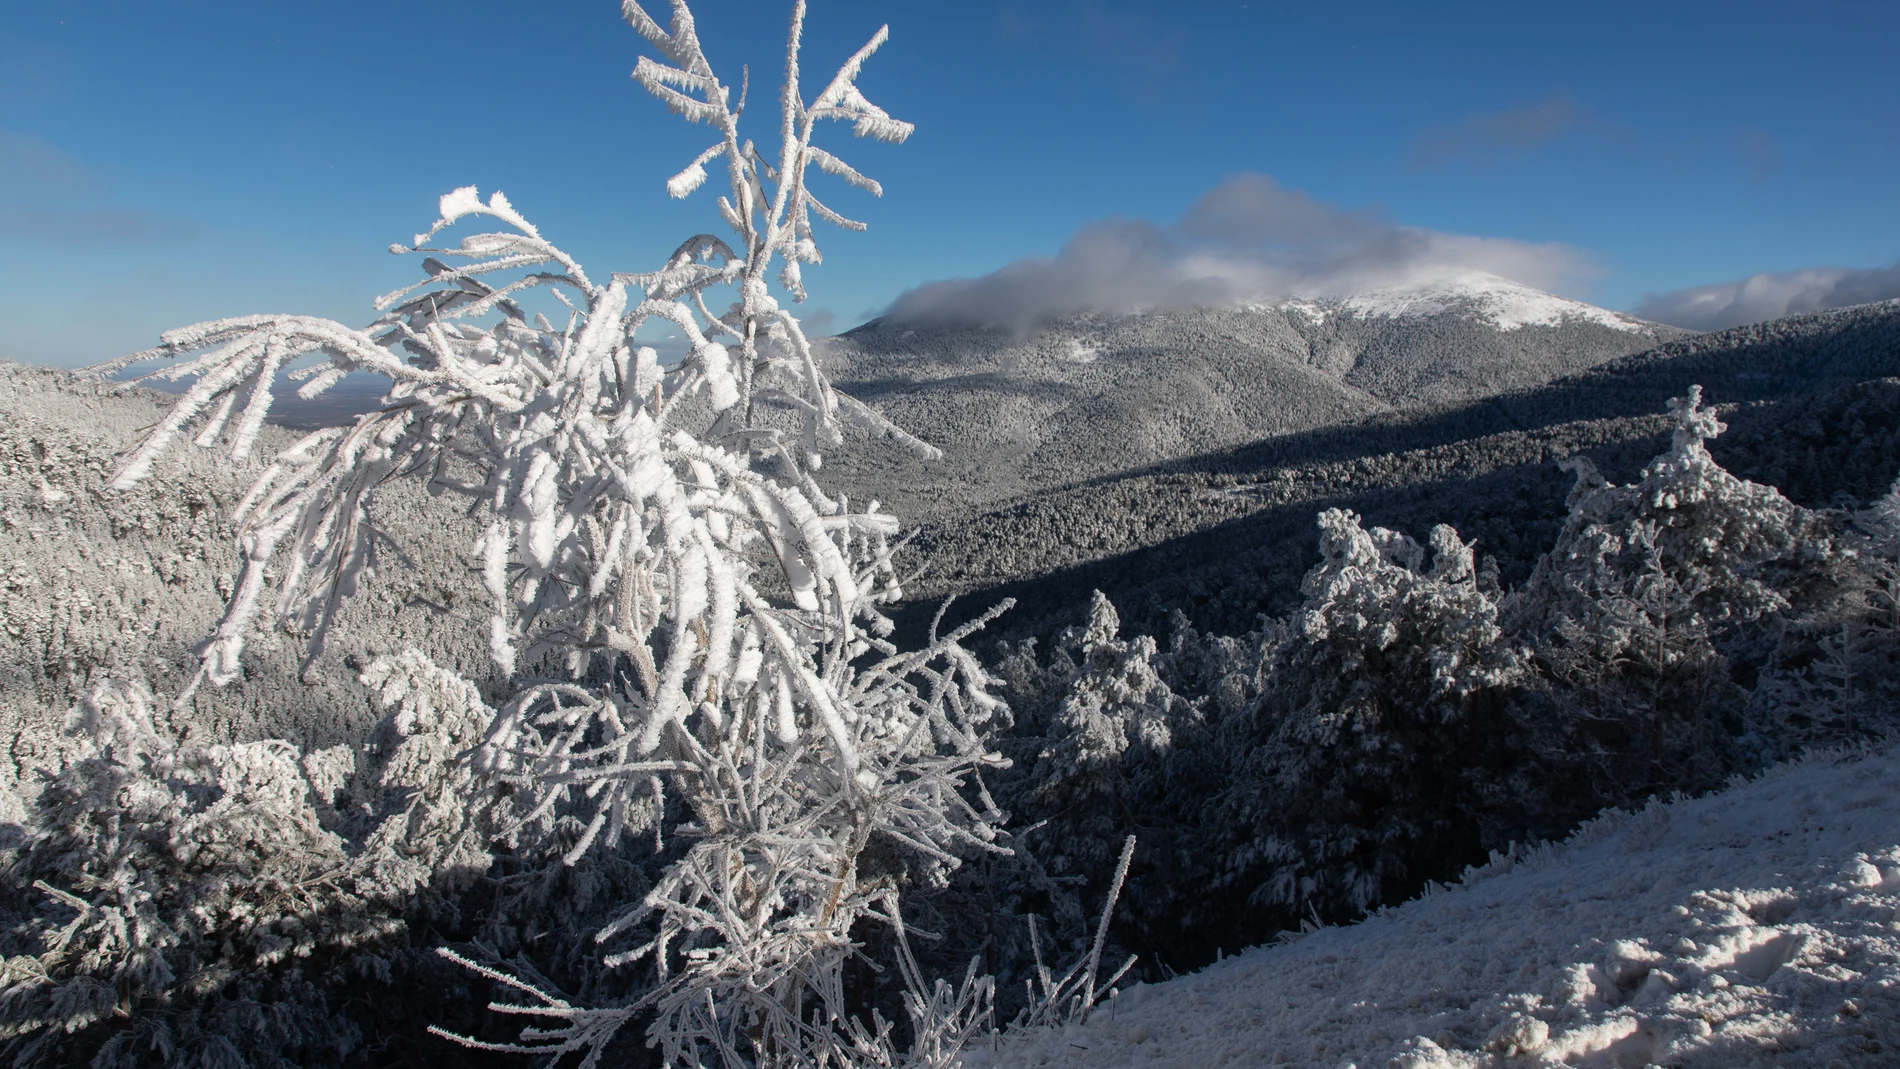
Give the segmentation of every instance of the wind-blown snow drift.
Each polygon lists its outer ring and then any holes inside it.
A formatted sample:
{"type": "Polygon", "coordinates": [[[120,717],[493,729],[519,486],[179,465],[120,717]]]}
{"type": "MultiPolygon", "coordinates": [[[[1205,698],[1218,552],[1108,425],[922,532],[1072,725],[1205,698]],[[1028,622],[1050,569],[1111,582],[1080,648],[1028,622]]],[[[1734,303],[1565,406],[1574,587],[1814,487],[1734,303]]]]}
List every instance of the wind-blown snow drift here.
{"type": "Polygon", "coordinates": [[[970,1057],[976,1065],[1167,1066],[1268,1065],[1416,1069],[1577,1065],[1709,1067],[1872,1065],[1900,1057],[1900,746],[1871,756],[1827,756],[1788,766],[1717,795],[1604,816],[1561,845],[1536,848],[1468,873],[1463,883],[1348,927],[1322,929],[1287,945],[1256,948],[1186,978],[1127,990],[1083,1026],[1011,1037],[970,1057]]]}

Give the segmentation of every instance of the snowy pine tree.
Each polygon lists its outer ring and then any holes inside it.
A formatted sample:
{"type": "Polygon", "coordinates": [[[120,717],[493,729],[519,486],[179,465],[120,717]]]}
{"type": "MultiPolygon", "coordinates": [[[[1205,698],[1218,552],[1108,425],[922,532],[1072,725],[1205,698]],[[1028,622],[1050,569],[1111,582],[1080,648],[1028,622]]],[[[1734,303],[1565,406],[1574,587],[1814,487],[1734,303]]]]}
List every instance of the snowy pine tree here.
{"type": "MultiPolygon", "coordinates": [[[[1186,778],[1175,757],[1178,736],[1200,731],[1199,710],[1173,692],[1160,675],[1162,657],[1150,636],[1122,637],[1120,620],[1112,603],[1098,591],[1093,595],[1087,621],[1058,635],[1045,686],[1050,699],[1044,708],[1030,710],[1035,722],[1018,742],[1028,747],[1020,767],[999,790],[1021,830],[1012,836],[1017,865],[1005,888],[1016,909],[1042,917],[1042,952],[1083,953],[1091,936],[1085,914],[1110,891],[1110,876],[1125,842],[1131,834],[1140,841],[1142,862],[1133,873],[1123,909],[1142,915],[1169,895],[1148,893],[1144,876],[1155,858],[1173,855],[1183,822],[1164,816],[1186,778]]],[[[1012,980],[1036,949],[1009,925],[990,936],[1016,959],[999,963],[999,980],[1012,980]]]]}
{"type": "Polygon", "coordinates": [[[1702,407],[1700,387],[1694,388],[1669,404],[1676,421],[1670,449],[1646,466],[1639,481],[1624,487],[1607,482],[1584,457],[1565,462],[1576,476],[1565,524],[1555,544],[1508,606],[1508,622],[1532,641],[1540,671],[1563,688],[1580,726],[1616,769],[1609,773],[1632,791],[1718,782],[1732,770],[1731,749],[1748,696],[1732,673],[1728,651],[1756,636],[1762,623],[1787,609],[1796,576],[1828,563],[1837,553],[1827,520],[1791,503],[1775,489],[1737,478],[1720,468],[1704,444],[1726,429],[1712,410],[1702,407]]]}
{"type": "Polygon", "coordinates": [[[1121,840],[1130,830],[1128,814],[1148,806],[1136,797],[1158,789],[1176,732],[1191,725],[1196,710],[1172,692],[1156,671],[1157,644],[1148,635],[1122,639],[1119,618],[1111,602],[1097,590],[1093,596],[1088,623],[1064,642],[1080,654],[1081,662],[1057,708],[1032,772],[1036,811],[1058,823],[1048,836],[1047,860],[1057,872],[1104,873],[1112,865],[1121,840]]]}
{"type": "Polygon", "coordinates": [[[1494,757],[1495,691],[1524,677],[1524,656],[1506,641],[1498,622],[1498,591],[1484,580],[1471,548],[1444,524],[1431,533],[1429,566],[1425,546],[1386,528],[1363,529],[1356,514],[1334,509],[1320,515],[1322,561],[1303,581],[1305,600],[1245,728],[1235,781],[1224,799],[1221,882],[1253,904],[1281,909],[1284,916],[1349,916],[1405,892],[1441,859],[1471,854],[1475,832],[1461,804],[1468,796],[1466,777],[1494,757]]]}

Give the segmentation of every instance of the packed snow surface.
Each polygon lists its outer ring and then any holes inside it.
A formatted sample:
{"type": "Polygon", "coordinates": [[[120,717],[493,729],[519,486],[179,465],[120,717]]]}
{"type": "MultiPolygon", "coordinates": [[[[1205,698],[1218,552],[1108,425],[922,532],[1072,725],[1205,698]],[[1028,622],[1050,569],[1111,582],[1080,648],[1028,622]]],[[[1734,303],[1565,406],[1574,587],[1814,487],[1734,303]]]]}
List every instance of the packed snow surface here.
{"type": "Polygon", "coordinates": [[[1831,755],[1784,767],[1720,794],[1604,816],[1566,842],[1495,860],[1457,884],[1349,927],[1320,929],[1289,944],[1252,949],[1191,976],[1126,991],[1099,1006],[1088,1024],[1016,1036],[971,1054],[973,1064],[1003,1066],[1300,1066],[1411,1069],[1550,1066],[1801,1067],[1900,1065],[1900,747],[1866,756],[1831,755]]]}
{"type": "MultiPolygon", "coordinates": [[[[1337,305],[1347,313],[1362,318],[1395,318],[1436,315],[1463,310],[1488,320],[1504,331],[1532,326],[1559,326],[1566,320],[1586,321],[1633,333],[1648,333],[1652,325],[1628,316],[1540,291],[1493,275],[1472,272],[1401,287],[1370,291],[1343,299],[1337,305]]],[[[1301,310],[1312,316],[1317,305],[1301,302],[1301,310]]]]}

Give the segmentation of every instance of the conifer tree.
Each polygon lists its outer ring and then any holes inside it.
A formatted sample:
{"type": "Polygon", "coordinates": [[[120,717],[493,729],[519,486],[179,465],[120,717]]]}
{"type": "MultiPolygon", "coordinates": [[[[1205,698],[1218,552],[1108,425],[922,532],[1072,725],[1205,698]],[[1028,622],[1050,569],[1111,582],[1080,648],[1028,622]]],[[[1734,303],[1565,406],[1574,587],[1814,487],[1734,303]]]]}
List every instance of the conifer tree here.
{"type": "Polygon", "coordinates": [[[1478,721],[1486,693],[1522,678],[1525,660],[1498,626],[1498,591],[1478,566],[1473,550],[1445,524],[1432,530],[1429,550],[1406,535],[1376,527],[1366,531],[1351,512],[1331,508],[1319,516],[1321,561],[1303,581],[1304,602],[1252,717],[1247,751],[1225,804],[1224,880],[1254,903],[1329,917],[1352,916],[1410,887],[1423,865],[1471,851],[1473,832],[1460,808],[1466,768],[1485,763],[1490,725],[1478,721]]]}
{"type": "Polygon", "coordinates": [[[1573,719],[1602,754],[1615,755],[1611,774],[1637,793],[1654,786],[1712,785],[1728,774],[1747,694],[1733,676],[1726,646],[1789,607],[1789,578],[1835,556],[1835,541],[1825,519],[1795,505],[1773,488],[1733,477],[1711,457],[1705,443],[1727,428],[1702,402],[1699,386],[1669,403],[1676,422],[1670,448],[1646,466],[1639,481],[1623,487],[1610,483],[1582,456],[1565,463],[1577,475],[1564,528],[1506,611],[1510,625],[1530,638],[1541,671],[1564,689],[1573,719]]]}

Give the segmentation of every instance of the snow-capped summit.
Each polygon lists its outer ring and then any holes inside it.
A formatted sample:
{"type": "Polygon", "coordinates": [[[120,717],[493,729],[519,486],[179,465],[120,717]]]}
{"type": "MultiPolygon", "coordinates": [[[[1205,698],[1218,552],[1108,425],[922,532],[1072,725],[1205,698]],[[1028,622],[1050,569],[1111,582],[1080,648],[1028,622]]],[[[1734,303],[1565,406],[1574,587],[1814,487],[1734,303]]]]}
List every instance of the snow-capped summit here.
{"type": "Polygon", "coordinates": [[[1514,331],[1533,326],[1559,327],[1568,322],[1592,323],[1629,333],[1655,336],[1656,325],[1627,315],[1558,296],[1482,271],[1434,277],[1333,299],[1294,299],[1278,306],[1317,319],[1341,313],[1363,319],[1404,319],[1459,314],[1482,320],[1501,330],[1514,331]]]}

